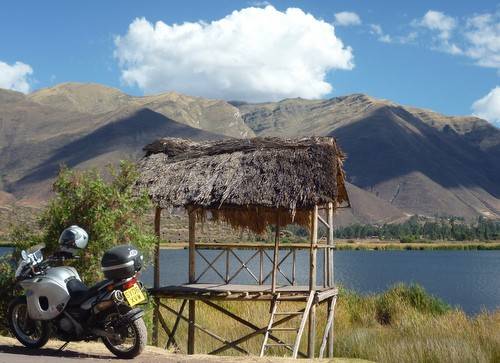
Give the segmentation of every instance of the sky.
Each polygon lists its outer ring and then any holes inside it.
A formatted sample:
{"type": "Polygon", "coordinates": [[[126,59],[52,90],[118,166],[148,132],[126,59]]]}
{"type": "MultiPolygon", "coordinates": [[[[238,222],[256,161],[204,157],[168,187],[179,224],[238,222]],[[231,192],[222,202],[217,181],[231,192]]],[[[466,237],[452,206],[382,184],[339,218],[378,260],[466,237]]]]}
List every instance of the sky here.
{"type": "Polygon", "coordinates": [[[475,114],[500,126],[500,3],[495,1],[355,1],[190,1],[49,1],[4,1],[0,10],[0,87],[27,93],[63,82],[94,82],[118,88],[129,94],[140,95],[172,91],[205,97],[256,102],[294,97],[313,98],[328,98],[354,93],[364,93],[372,96],[453,115],[475,114]]]}

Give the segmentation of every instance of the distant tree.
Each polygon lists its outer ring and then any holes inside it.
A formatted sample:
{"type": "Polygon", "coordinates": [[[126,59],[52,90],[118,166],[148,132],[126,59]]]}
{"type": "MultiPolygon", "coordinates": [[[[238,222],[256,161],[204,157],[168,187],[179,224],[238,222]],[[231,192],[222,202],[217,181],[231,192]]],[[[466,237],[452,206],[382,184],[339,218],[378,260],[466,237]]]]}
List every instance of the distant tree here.
{"type": "Polygon", "coordinates": [[[340,227],[336,229],[335,234],[336,238],[365,238],[369,236],[374,236],[384,240],[403,240],[407,242],[424,239],[433,240],[455,240],[459,241],[479,239],[482,240],[495,240],[500,239],[500,222],[486,219],[480,216],[476,222],[467,224],[463,217],[437,217],[433,220],[416,216],[412,216],[409,220],[400,224],[385,224],[381,226],[377,226],[356,224],[344,227],[340,227]]]}

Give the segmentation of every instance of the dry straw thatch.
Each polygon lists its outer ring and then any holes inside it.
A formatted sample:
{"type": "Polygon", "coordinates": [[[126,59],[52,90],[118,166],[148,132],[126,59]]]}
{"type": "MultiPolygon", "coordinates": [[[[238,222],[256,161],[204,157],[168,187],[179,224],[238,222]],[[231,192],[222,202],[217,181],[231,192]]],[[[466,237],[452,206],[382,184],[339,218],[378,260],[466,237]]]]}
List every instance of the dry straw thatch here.
{"type": "Polygon", "coordinates": [[[332,137],[312,137],[297,139],[260,138],[196,142],[184,139],[170,138],[160,139],[145,147],[146,155],[139,163],[140,177],[137,186],[141,189],[145,188],[155,204],[161,208],[184,207],[196,213],[199,220],[205,218],[208,211],[215,220],[226,221],[234,227],[247,228],[261,234],[268,224],[276,224],[279,217],[279,225],[285,225],[293,222],[309,227],[310,212],[315,205],[321,205],[333,202],[336,207],[349,202],[344,182],[344,173],[342,167],[343,155],[332,137]]]}

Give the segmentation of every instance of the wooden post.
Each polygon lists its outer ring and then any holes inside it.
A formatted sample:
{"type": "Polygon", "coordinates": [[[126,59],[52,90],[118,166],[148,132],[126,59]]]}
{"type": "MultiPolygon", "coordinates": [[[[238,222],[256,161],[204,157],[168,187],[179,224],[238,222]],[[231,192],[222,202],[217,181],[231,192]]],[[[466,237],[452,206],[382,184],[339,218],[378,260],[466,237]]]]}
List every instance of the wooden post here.
{"type": "MultiPolygon", "coordinates": [[[[334,253],[333,249],[334,241],[334,224],[333,226],[334,210],[333,203],[328,203],[328,232],[327,239],[329,260],[328,264],[329,264],[328,270],[329,274],[328,279],[328,286],[333,288],[335,284],[334,275],[334,253]]],[[[334,331],[334,325],[332,320],[328,337],[327,351],[329,359],[333,357],[334,331]]],[[[336,300],[333,298],[328,301],[328,309],[334,309],[336,300]]]]}
{"type": "Polygon", "coordinates": [[[333,288],[334,284],[334,256],[333,252],[334,238],[334,232],[333,223],[334,212],[333,203],[328,203],[328,224],[327,245],[329,246],[328,251],[328,276],[328,286],[333,288]]]}
{"type": "Polygon", "coordinates": [[[322,249],[323,253],[323,287],[325,287],[329,286],[329,248],[327,247],[322,249]]]}
{"type": "MultiPolygon", "coordinates": [[[[189,221],[189,283],[194,283],[196,278],[195,261],[195,216],[193,211],[188,211],[189,221]]],[[[188,319],[188,331],[187,354],[194,354],[195,352],[195,310],[195,300],[189,300],[188,319]]]]}
{"type": "MultiPolygon", "coordinates": [[[[154,255],[154,288],[160,288],[160,246],[161,234],[160,230],[161,214],[161,208],[156,206],[155,210],[154,225],[154,231],[156,238],[155,250],[154,255]]],[[[159,305],[159,298],[155,296],[154,301],[153,324],[153,331],[152,342],[154,346],[159,346],[158,337],[158,330],[160,310],[159,305]]]]}
{"type": "Polygon", "coordinates": [[[227,248],[226,251],[226,258],[225,275],[225,283],[227,284],[229,283],[230,267],[230,257],[229,248],[227,248]]]}
{"type": "Polygon", "coordinates": [[[264,261],[264,257],[263,250],[260,246],[259,251],[259,285],[262,285],[263,283],[263,271],[264,265],[263,267],[264,261]]]}
{"type": "MultiPolygon", "coordinates": [[[[309,287],[310,291],[316,291],[317,267],[317,246],[318,224],[318,206],[316,205],[312,211],[311,220],[311,233],[310,256],[310,266],[309,287]]],[[[316,303],[314,302],[312,306],[309,314],[308,337],[308,358],[314,358],[315,350],[316,324],[316,303]]]]}
{"type": "Polygon", "coordinates": [[[280,229],[280,215],[278,210],[277,214],[277,218],[275,236],[274,254],[273,259],[272,281],[272,290],[271,288],[273,295],[276,291],[276,288],[277,272],[279,256],[279,251],[280,229]]]}

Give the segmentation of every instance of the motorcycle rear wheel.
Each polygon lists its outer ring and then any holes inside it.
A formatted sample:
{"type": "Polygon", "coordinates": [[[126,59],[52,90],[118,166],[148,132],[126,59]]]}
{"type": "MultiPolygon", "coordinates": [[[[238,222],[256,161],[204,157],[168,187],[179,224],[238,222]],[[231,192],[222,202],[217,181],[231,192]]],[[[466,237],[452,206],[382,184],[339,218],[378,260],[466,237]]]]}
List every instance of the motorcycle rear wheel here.
{"type": "MultiPolygon", "coordinates": [[[[147,340],[147,329],[143,319],[141,318],[128,323],[117,331],[112,330],[113,333],[118,333],[122,336],[121,340],[117,341],[112,340],[106,337],[102,337],[102,341],[109,351],[119,358],[126,359],[131,359],[136,357],[144,350],[147,340]]],[[[110,322],[121,315],[112,313],[106,317],[107,322],[110,322]]],[[[123,313],[127,309],[121,309],[123,313]]]]}
{"type": "Polygon", "coordinates": [[[26,347],[34,349],[39,348],[45,345],[49,339],[50,335],[50,328],[47,321],[33,320],[29,317],[27,307],[27,301],[25,296],[20,296],[11,301],[8,308],[8,320],[10,329],[12,333],[17,339],[21,343],[26,347]]]}

